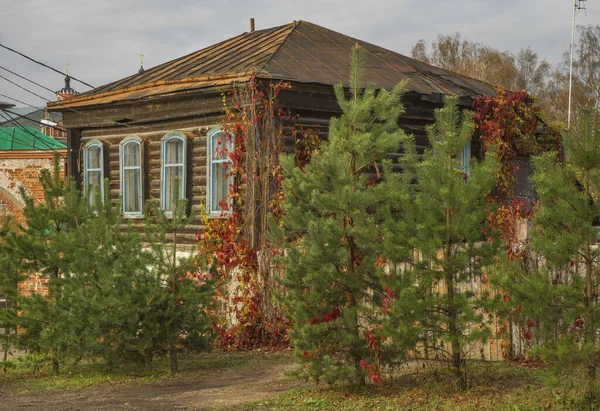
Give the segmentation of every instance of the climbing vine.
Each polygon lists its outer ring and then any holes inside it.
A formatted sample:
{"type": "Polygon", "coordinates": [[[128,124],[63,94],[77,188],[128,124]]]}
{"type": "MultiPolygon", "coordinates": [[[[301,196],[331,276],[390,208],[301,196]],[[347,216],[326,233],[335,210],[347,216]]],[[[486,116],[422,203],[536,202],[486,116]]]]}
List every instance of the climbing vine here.
{"type": "MultiPolygon", "coordinates": [[[[516,198],[514,190],[516,177],[518,171],[517,156],[533,156],[549,151],[561,152],[561,138],[558,125],[546,125],[540,119],[542,110],[524,90],[512,93],[502,89],[497,89],[497,96],[480,97],[474,102],[475,116],[474,120],[476,125],[474,138],[481,142],[482,153],[495,145],[501,165],[496,178],[496,190],[490,198],[490,211],[487,218],[488,230],[495,231],[499,234],[504,245],[508,259],[512,261],[518,261],[521,266],[526,267],[529,256],[527,242],[519,238],[517,228],[520,220],[532,218],[534,204],[528,204],[524,201],[516,198]]],[[[536,323],[530,319],[521,317],[521,306],[514,308],[511,302],[511,295],[501,287],[498,291],[501,298],[505,318],[509,320],[496,330],[496,336],[505,335],[508,339],[499,344],[504,356],[515,354],[513,344],[514,326],[518,329],[523,344],[529,345],[532,337],[531,331],[536,323]]]]}
{"type": "Polygon", "coordinates": [[[516,226],[519,219],[531,217],[532,208],[523,201],[514,198],[515,177],[518,170],[516,161],[517,156],[530,156],[553,150],[560,152],[560,133],[557,125],[546,125],[541,122],[541,109],[526,91],[511,92],[498,88],[496,96],[478,97],[474,103],[475,115],[474,119],[475,125],[474,139],[481,142],[482,153],[494,146],[497,152],[501,167],[496,177],[495,194],[490,197],[490,201],[496,203],[495,211],[489,213],[488,220],[490,228],[498,229],[506,247],[509,258],[515,258],[522,251],[516,246],[517,238],[516,226]]]}
{"type": "Polygon", "coordinates": [[[271,216],[276,218],[281,211],[279,205],[281,201],[281,176],[278,158],[283,146],[283,125],[290,120],[289,114],[278,108],[278,94],[291,86],[284,82],[263,84],[253,77],[248,83],[235,88],[228,94],[223,96],[225,119],[222,125],[223,139],[229,139],[228,144],[220,144],[218,149],[226,151],[226,147],[234,147],[227,154],[231,161],[227,168],[226,177],[233,177],[234,183],[229,186],[228,200],[221,203],[222,212],[220,218],[204,217],[204,230],[198,234],[200,252],[208,257],[210,264],[221,279],[221,285],[215,293],[215,298],[223,303],[226,308],[214,326],[217,335],[216,346],[226,349],[280,348],[288,345],[288,325],[279,306],[273,302],[273,292],[277,285],[273,276],[278,273],[270,259],[278,252],[270,247],[265,236],[265,229],[271,216]]]}

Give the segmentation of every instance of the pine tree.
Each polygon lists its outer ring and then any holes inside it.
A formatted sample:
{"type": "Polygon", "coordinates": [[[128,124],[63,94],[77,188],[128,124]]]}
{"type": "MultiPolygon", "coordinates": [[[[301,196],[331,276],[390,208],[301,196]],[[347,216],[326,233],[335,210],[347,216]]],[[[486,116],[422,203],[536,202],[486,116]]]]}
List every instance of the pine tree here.
{"type": "Polygon", "coordinates": [[[516,265],[509,266],[503,285],[511,295],[512,303],[530,324],[527,336],[536,334],[542,346],[537,352],[554,366],[555,376],[587,376],[585,401],[594,401],[596,394],[596,378],[600,349],[597,335],[600,327],[598,316],[598,293],[600,253],[597,243],[600,212],[600,129],[597,118],[588,110],[582,114],[579,131],[567,133],[564,139],[564,159],[559,153],[551,152],[534,158],[534,174],[532,178],[539,202],[534,214],[533,254],[540,261],[528,267],[516,265]],[[581,373],[573,371],[578,369],[587,370],[581,373]]]}
{"type": "Polygon", "coordinates": [[[19,282],[25,279],[21,272],[19,261],[13,259],[9,248],[3,239],[11,232],[15,229],[16,223],[9,215],[3,216],[0,215],[0,293],[3,297],[4,301],[0,303],[0,328],[3,332],[0,336],[0,362],[3,373],[6,373],[8,368],[11,364],[8,359],[9,354],[16,348],[16,342],[18,322],[18,305],[20,298],[18,287],[19,282]]]}
{"type": "Polygon", "coordinates": [[[159,329],[169,353],[170,369],[173,374],[178,372],[178,349],[183,346],[194,349],[209,348],[208,339],[211,320],[208,315],[212,301],[212,293],[213,281],[203,268],[199,258],[192,254],[181,256],[178,234],[190,224],[194,217],[188,211],[188,203],[186,199],[181,199],[178,194],[180,181],[176,178],[173,184],[173,210],[169,215],[156,207],[152,208],[152,223],[147,226],[147,235],[153,260],[152,273],[160,287],[157,299],[160,303],[153,312],[154,322],[149,322],[159,329]]]}
{"type": "MultiPolygon", "coordinates": [[[[23,193],[25,200],[25,224],[3,236],[0,246],[6,253],[6,261],[18,262],[19,270],[39,273],[47,278],[48,295],[34,294],[18,299],[19,346],[52,360],[54,372],[58,373],[62,362],[101,358],[109,364],[134,361],[149,365],[154,356],[170,352],[173,372],[177,370],[176,350],[183,348],[205,348],[209,328],[209,319],[204,311],[211,300],[210,281],[201,277],[193,261],[182,262],[177,257],[176,233],[187,224],[184,202],[178,203],[170,219],[157,210],[158,228],[151,231],[157,235],[149,239],[157,242],[148,249],[140,234],[123,221],[118,204],[111,204],[108,197],[96,199],[92,208],[76,187],[63,181],[56,166],[53,174],[42,170],[41,182],[44,189],[45,202],[37,204],[23,193]],[[165,234],[169,230],[174,233],[171,251],[164,250],[165,234]]],[[[0,258],[0,270],[9,270],[4,258],[0,258]]]]}
{"type": "Polygon", "coordinates": [[[60,314],[59,306],[65,302],[62,297],[63,255],[60,245],[62,241],[67,240],[69,231],[78,224],[82,224],[92,216],[80,203],[79,194],[72,185],[67,185],[60,176],[59,167],[59,159],[55,156],[53,172],[42,170],[40,180],[44,195],[44,201],[38,204],[21,188],[21,194],[25,204],[23,211],[25,223],[4,236],[5,250],[12,260],[18,263],[20,270],[27,275],[37,272],[48,280],[49,292],[47,296],[32,294],[17,301],[21,313],[18,319],[20,334],[18,338],[19,345],[34,353],[45,352],[52,362],[54,372],[58,374],[60,362],[63,357],[66,337],[73,337],[75,333],[62,333],[63,339],[51,337],[54,331],[63,332],[61,322],[66,319],[60,314]]]}
{"type": "Polygon", "coordinates": [[[381,188],[390,196],[384,226],[387,257],[392,268],[390,312],[384,328],[396,343],[411,348],[418,346],[442,356],[450,356],[459,388],[466,388],[465,353],[471,343],[485,339],[489,334],[485,319],[483,305],[486,299],[486,293],[477,294],[470,291],[468,285],[473,279],[482,285],[483,270],[490,265],[495,246],[482,235],[488,210],[488,196],[494,184],[497,162],[494,155],[486,154],[483,162],[469,161],[466,170],[461,162],[465,146],[470,143],[473,126],[470,115],[459,110],[456,97],[446,97],[444,108],[435,111],[435,123],[426,129],[431,149],[425,150],[423,157],[417,155],[414,143],[405,145],[406,153],[401,161],[404,171],[404,176],[388,175],[381,188]],[[412,177],[411,193],[403,189],[412,177]],[[415,250],[408,254],[405,250],[415,250]]]}
{"type": "Polygon", "coordinates": [[[352,51],[352,64],[350,76],[349,99],[342,85],[335,86],[335,93],[343,115],[330,121],[329,137],[312,156],[309,164],[302,169],[295,164],[292,156],[282,156],[281,162],[283,170],[284,216],[281,221],[278,241],[283,242],[285,273],[283,283],[286,293],[282,301],[288,311],[293,328],[291,340],[296,349],[302,375],[329,382],[346,380],[364,384],[366,374],[377,381],[376,368],[381,357],[378,349],[378,317],[381,313],[382,290],[376,265],[382,241],[374,212],[384,199],[375,182],[380,169],[378,164],[385,158],[387,153],[396,152],[406,136],[398,127],[397,122],[404,109],[400,102],[406,83],[400,83],[391,91],[377,90],[373,87],[361,88],[360,46],[356,45],[352,51]]]}

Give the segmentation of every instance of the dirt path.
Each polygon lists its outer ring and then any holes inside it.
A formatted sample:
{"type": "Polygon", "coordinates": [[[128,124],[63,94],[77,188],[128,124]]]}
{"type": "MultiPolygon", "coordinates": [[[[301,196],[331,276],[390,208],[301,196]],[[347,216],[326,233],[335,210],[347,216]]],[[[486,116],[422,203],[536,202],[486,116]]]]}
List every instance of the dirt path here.
{"type": "Polygon", "coordinates": [[[7,410],[151,410],[195,410],[224,408],[250,401],[256,401],[276,395],[294,388],[308,385],[284,376],[284,372],[293,368],[293,364],[286,363],[282,364],[269,364],[260,369],[218,372],[204,378],[173,378],[158,383],[133,386],[110,387],[91,390],[73,391],[62,391],[31,395],[0,395],[0,410],[7,410]]]}

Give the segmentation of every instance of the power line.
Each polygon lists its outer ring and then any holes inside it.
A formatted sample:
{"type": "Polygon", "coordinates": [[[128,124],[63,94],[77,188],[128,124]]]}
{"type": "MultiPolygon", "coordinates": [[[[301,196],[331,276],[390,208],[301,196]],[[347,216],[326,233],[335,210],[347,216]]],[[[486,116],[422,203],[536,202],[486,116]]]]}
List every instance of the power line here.
{"type": "MultiPolygon", "coordinates": [[[[13,134],[12,134],[0,127],[0,131],[11,138],[11,147],[12,149],[14,145],[13,142],[16,141],[22,144],[26,147],[27,146],[29,146],[29,143],[22,140],[18,138],[13,134]]],[[[19,127],[15,127],[13,128],[17,128],[19,127]]]]}
{"type": "Polygon", "coordinates": [[[48,102],[51,101],[46,98],[20,85],[5,77],[1,75],[0,74],[0,78],[1,78],[16,86],[25,91],[31,94],[48,102]]]}
{"type": "MultiPolygon", "coordinates": [[[[50,66],[32,58],[22,53],[4,45],[0,43],[0,47],[10,51],[19,55],[35,63],[54,71],[62,75],[67,76],[67,74],[50,66]]],[[[94,88],[96,88],[88,83],[87,83],[72,76],[68,76],[72,79],[89,87],[93,89],[94,88]]]]}
{"type": "Polygon", "coordinates": [[[9,99],[18,103],[23,104],[32,108],[38,109],[42,109],[39,107],[38,107],[17,99],[13,97],[8,96],[1,93],[0,92],[0,96],[9,99]]]}
{"type": "MultiPolygon", "coordinates": [[[[65,105],[59,101],[53,101],[41,96],[34,92],[12,81],[1,75],[0,74],[0,78],[1,78],[13,84],[23,90],[38,97],[47,102],[51,102],[57,104],[63,108],[76,113],[98,120],[102,121],[106,121],[106,119],[95,116],[88,113],[82,112],[73,108],[69,107],[65,105]]],[[[124,123],[120,123],[116,121],[112,121],[113,125],[124,126],[128,128],[132,127],[132,126],[124,123]]],[[[12,100],[31,106],[31,105],[22,102],[10,97],[4,96],[12,100]]],[[[138,127],[145,129],[149,127],[140,125],[138,127]]]]}
{"type": "Polygon", "coordinates": [[[49,88],[38,83],[25,77],[6,68],[2,66],[0,66],[0,69],[4,70],[14,75],[42,88],[54,94],[56,92],[49,88]]]}
{"type": "MultiPolygon", "coordinates": [[[[24,126],[17,121],[16,119],[11,119],[15,122],[16,127],[20,129],[33,137],[34,137],[35,141],[38,141],[49,149],[56,152],[58,149],[49,145],[49,144],[30,131],[24,126]]],[[[21,142],[23,145],[27,146],[28,144],[22,140],[17,139],[17,141],[21,142]]],[[[8,121],[12,121],[2,114],[0,114],[0,116],[1,116],[8,121]]],[[[66,158],[66,157],[59,153],[60,157],[66,158]]],[[[13,139],[15,139],[14,135],[13,134],[13,139]]],[[[6,110],[1,110],[4,111],[6,110]]]]}
{"type": "MultiPolygon", "coordinates": [[[[9,133],[1,127],[0,126],[0,131],[1,131],[11,137],[13,141],[17,141],[24,145],[25,146],[29,146],[28,142],[27,142],[16,137],[12,134],[9,133]]],[[[8,122],[12,121],[7,117],[0,113],[0,116],[4,118],[7,122],[8,122]]],[[[20,127],[18,123],[17,123],[14,128],[18,128],[28,132],[30,132],[28,130],[24,129],[24,130],[20,127]]],[[[31,134],[33,133],[28,133],[31,134]]]]}
{"type": "MultiPolygon", "coordinates": [[[[37,110],[41,110],[43,108],[37,107],[35,106],[25,102],[6,95],[0,93],[0,97],[1,96],[6,98],[17,102],[28,106],[37,110]]],[[[6,109],[3,109],[3,111],[10,113],[17,116],[22,117],[28,120],[32,121],[37,122],[37,120],[15,113],[6,109]]],[[[56,129],[63,132],[67,132],[67,130],[58,127],[52,126],[48,124],[44,124],[45,126],[56,129]]],[[[17,122],[11,116],[9,121],[8,119],[7,122],[17,122]]],[[[3,116],[5,119],[7,118],[3,116]]]]}
{"type": "MultiPolygon", "coordinates": [[[[7,109],[3,109],[4,112],[12,115],[32,121],[37,122],[37,120],[27,117],[27,116],[16,113],[7,109]]],[[[62,128],[53,126],[47,124],[43,124],[46,126],[51,128],[56,129],[63,132],[66,132],[66,130],[62,128]]]]}

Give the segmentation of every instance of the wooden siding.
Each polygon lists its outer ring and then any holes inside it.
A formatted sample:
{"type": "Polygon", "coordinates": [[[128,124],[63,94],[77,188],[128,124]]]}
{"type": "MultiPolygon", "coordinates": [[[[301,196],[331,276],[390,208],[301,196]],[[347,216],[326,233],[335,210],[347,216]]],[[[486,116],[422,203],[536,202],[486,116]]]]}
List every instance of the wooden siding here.
{"type": "MultiPolygon", "coordinates": [[[[223,94],[217,90],[127,103],[123,102],[64,112],[64,123],[69,129],[69,147],[73,149],[69,156],[71,173],[81,185],[82,180],[81,157],[81,148],[92,139],[101,141],[105,147],[105,178],[109,178],[111,202],[116,205],[120,197],[120,178],[119,143],[128,136],[137,136],[143,140],[144,158],[144,206],[150,201],[160,201],[161,175],[160,167],[161,138],[170,131],[183,131],[188,138],[187,196],[196,216],[190,228],[181,236],[182,242],[191,245],[196,243],[195,233],[202,228],[199,213],[205,208],[207,177],[207,146],[206,135],[209,130],[220,125],[223,120],[223,94]]],[[[280,108],[289,112],[294,120],[286,123],[283,129],[284,151],[290,153],[294,152],[298,132],[310,130],[317,133],[322,140],[326,140],[330,118],[341,114],[331,86],[293,84],[291,90],[285,90],[279,95],[280,108]]],[[[408,133],[414,135],[418,150],[421,151],[427,147],[426,126],[433,122],[433,111],[443,105],[441,96],[424,96],[407,92],[402,101],[406,111],[398,123],[408,133]]],[[[128,218],[124,221],[142,231],[145,224],[144,218],[128,218]]],[[[397,151],[388,155],[395,162],[402,154],[400,147],[397,151]]],[[[470,104],[467,98],[463,103],[463,107],[470,104]]],[[[261,230],[261,227],[250,227],[251,230],[261,230]]],[[[395,164],[393,168],[400,171],[399,165],[395,164]]]]}
{"type": "MultiPolygon", "coordinates": [[[[81,147],[92,140],[98,140],[103,143],[106,162],[105,171],[105,178],[109,179],[110,199],[112,204],[116,206],[120,199],[120,141],[129,136],[136,136],[141,138],[143,142],[144,166],[143,172],[144,190],[144,208],[151,202],[160,201],[161,189],[161,140],[169,131],[181,131],[187,136],[187,179],[186,195],[195,216],[191,225],[179,237],[182,243],[191,245],[196,243],[196,234],[201,227],[201,214],[205,206],[207,167],[207,143],[206,134],[210,129],[220,126],[222,118],[216,116],[193,120],[162,123],[152,131],[141,132],[142,128],[138,127],[115,129],[96,129],[82,130],[81,137],[81,147]],[[190,123],[196,124],[190,127],[190,123]]],[[[144,218],[127,218],[123,221],[142,231],[146,223],[144,218]]],[[[79,182],[82,178],[80,166],[79,171],[79,182]]]]}

